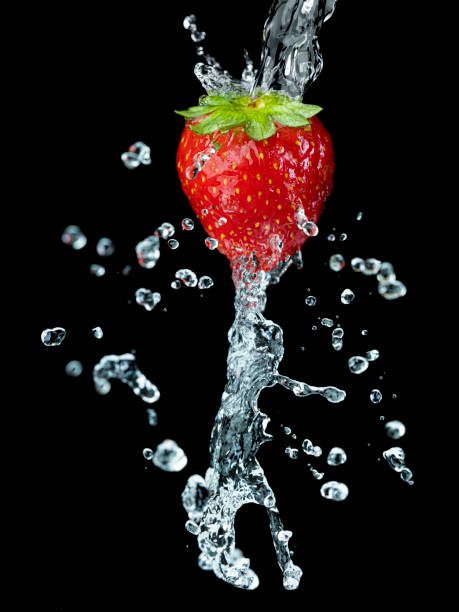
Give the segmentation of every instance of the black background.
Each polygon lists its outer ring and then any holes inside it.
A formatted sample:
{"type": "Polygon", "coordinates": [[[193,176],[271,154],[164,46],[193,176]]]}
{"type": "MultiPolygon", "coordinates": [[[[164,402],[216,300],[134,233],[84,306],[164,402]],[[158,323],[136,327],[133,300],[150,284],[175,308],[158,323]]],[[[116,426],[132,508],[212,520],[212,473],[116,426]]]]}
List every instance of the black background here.
{"type": "Polygon", "coordinates": [[[389,14],[387,3],[339,2],[333,18],[325,24],[320,38],[324,70],[304,100],[324,107],[319,117],[332,135],[336,153],[335,186],[319,225],[321,233],[303,247],[304,269],[290,269],[279,285],[269,290],[266,314],[283,327],[286,352],[280,371],[315,385],[333,384],[347,390],[346,402],[334,406],[319,398],[298,399],[279,387],[263,391],[259,407],[273,419],[268,429],[276,438],[260,450],[259,459],[276,494],[285,527],[293,531],[294,560],[305,572],[299,591],[284,593],[263,508],[245,506],[236,517],[237,545],[249,556],[262,584],[255,592],[240,592],[197,567],[197,540],[185,531],[180,495],[189,474],[203,473],[208,465],[208,440],[225,382],[228,331],[233,318],[233,288],[227,259],[204,247],[205,234],[198,223],[193,233],[180,230],[181,218],[193,215],[175,175],[175,153],[183,122],[172,110],[193,105],[204,91],[194,76],[195,47],[181,23],[185,14],[196,13],[199,27],[208,33],[203,47],[235,75],[242,73],[244,46],[257,66],[263,25],[270,3],[233,0],[230,5],[209,2],[123,5],[98,11],[85,7],[36,13],[28,18],[34,29],[28,86],[31,167],[22,180],[34,195],[30,226],[41,246],[33,255],[34,310],[29,315],[34,331],[33,400],[24,411],[37,443],[34,460],[40,467],[32,472],[33,529],[48,609],[112,609],[114,602],[126,601],[125,610],[149,610],[163,596],[172,604],[185,596],[197,606],[232,600],[248,605],[277,598],[286,603],[354,601],[369,587],[375,600],[395,600],[395,588],[411,592],[414,574],[418,592],[426,587],[418,578],[428,565],[426,553],[428,525],[422,515],[427,499],[422,433],[425,365],[418,319],[427,263],[419,261],[417,237],[424,222],[426,169],[421,153],[424,135],[419,132],[423,61],[420,29],[408,6],[389,14]],[[94,393],[90,370],[103,355],[134,350],[141,370],[161,389],[158,427],[149,427],[144,403],[116,381],[106,397],[94,393]],[[307,470],[305,456],[294,462],[283,453],[292,440],[283,434],[281,424],[290,426],[300,441],[307,436],[327,451],[334,445],[345,447],[349,462],[338,468],[326,468],[323,456],[315,467],[325,468],[326,478],[347,482],[351,495],[340,505],[320,498],[320,485],[307,470]],[[408,289],[407,297],[389,303],[377,295],[375,279],[354,274],[348,266],[337,275],[326,265],[332,253],[389,260],[408,289]],[[158,266],[149,272],[136,265],[134,246],[165,220],[175,225],[180,246],[175,252],[163,246],[158,266]],[[408,429],[401,442],[416,483],[410,487],[378,457],[393,442],[385,436],[380,416],[402,419],[408,429]],[[155,446],[165,438],[175,439],[188,455],[189,465],[179,474],[164,473],[143,459],[142,448],[155,446]],[[182,266],[212,277],[216,285],[208,291],[169,288],[176,270],[182,266]],[[128,171],[119,157],[137,139],[151,146],[153,164],[128,171]],[[382,355],[361,377],[349,373],[346,359],[376,347],[382,355]],[[73,251],[59,240],[67,224],[78,224],[89,239],[83,251],[73,251]],[[318,316],[338,317],[345,331],[343,351],[333,351],[330,330],[319,325],[318,316]],[[162,302],[150,313],[135,304],[134,292],[141,285],[162,293],[162,302]],[[67,338],[59,349],[40,345],[41,330],[58,325],[67,329],[67,338]],[[115,241],[116,253],[103,261],[95,252],[95,243],[104,235],[115,241]],[[63,369],[70,359],[80,359],[85,369],[80,378],[68,378],[63,369]],[[346,286],[356,291],[355,302],[342,306],[338,297],[346,286]],[[87,271],[93,262],[107,266],[106,276],[96,279],[87,271]],[[382,390],[383,402],[374,406],[368,398],[374,387],[382,390]],[[308,290],[319,299],[314,309],[303,304],[308,290]],[[326,241],[329,233],[348,233],[347,241],[326,241]],[[101,325],[105,338],[94,340],[90,328],[101,325]],[[128,278],[119,273],[127,263],[134,269],[128,278]]]}

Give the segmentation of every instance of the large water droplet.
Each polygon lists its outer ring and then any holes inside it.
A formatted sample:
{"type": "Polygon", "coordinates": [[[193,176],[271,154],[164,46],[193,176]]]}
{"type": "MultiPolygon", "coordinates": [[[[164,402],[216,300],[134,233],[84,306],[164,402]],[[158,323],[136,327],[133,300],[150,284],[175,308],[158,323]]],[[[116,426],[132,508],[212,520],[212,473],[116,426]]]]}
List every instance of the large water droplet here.
{"type": "Polygon", "coordinates": [[[348,487],[343,483],[335,481],[330,481],[323,484],[320,490],[322,497],[335,501],[343,501],[348,497],[349,491],[348,487]]]}
{"type": "Polygon", "coordinates": [[[360,374],[367,370],[369,364],[366,358],[361,356],[352,356],[348,361],[348,366],[350,371],[355,374],[360,374]]]}
{"type": "Polygon", "coordinates": [[[70,246],[76,250],[81,250],[87,243],[87,239],[78,226],[74,225],[70,225],[65,228],[61,237],[62,242],[70,246]]]}
{"type": "Polygon", "coordinates": [[[41,334],[41,340],[44,345],[49,347],[54,346],[58,346],[62,343],[65,338],[66,334],[66,330],[61,327],[57,327],[53,328],[48,328],[44,330],[41,334]]]}
{"type": "Polygon", "coordinates": [[[172,472],[177,472],[182,470],[186,465],[188,461],[183,449],[180,448],[174,440],[167,439],[157,446],[152,460],[155,465],[165,471],[172,472]]]}

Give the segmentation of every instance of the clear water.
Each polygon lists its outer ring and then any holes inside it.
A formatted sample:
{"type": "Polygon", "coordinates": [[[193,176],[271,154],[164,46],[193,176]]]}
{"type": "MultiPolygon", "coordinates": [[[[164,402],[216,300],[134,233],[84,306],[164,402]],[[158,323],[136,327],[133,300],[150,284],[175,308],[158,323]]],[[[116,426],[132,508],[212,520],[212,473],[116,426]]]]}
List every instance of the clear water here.
{"type": "MultiPolygon", "coordinates": [[[[265,508],[269,518],[271,534],[279,565],[283,573],[283,585],[287,590],[297,589],[303,571],[292,562],[287,540],[282,536],[284,529],[274,493],[256,456],[261,445],[273,438],[266,430],[271,419],[258,408],[258,399],[263,389],[279,384],[301,398],[317,394],[334,403],[344,401],[345,392],[335,387],[316,387],[280,374],[278,368],[284,353],[282,328],[263,316],[268,286],[279,279],[288,266],[266,273],[259,269],[255,260],[233,262],[233,279],[235,286],[235,320],[228,334],[229,348],[227,363],[227,382],[211,436],[210,449],[210,465],[199,489],[189,482],[183,494],[187,501],[184,506],[195,525],[200,550],[199,565],[211,570],[220,578],[239,588],[254,589],[259,581],[247,558],[236,553],[234,523],[237,511],[246,503],[257,503],[265,508]],[[200,497],[205,486],[205,503],[201,500],[199,514],[194,510],[199,501],[189,502],[192,491],[200,491],[200,497]]],[[[287,452],[291,458],[297,456],[297,449],[288,448],[287,452]]]]}

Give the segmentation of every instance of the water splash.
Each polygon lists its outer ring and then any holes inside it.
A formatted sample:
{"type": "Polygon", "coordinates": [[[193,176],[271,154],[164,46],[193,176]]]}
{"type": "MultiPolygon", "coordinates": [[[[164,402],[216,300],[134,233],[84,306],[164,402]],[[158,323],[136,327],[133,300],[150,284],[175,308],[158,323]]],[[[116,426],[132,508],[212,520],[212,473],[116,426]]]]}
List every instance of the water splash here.
{"type": "Polygon", "coordinates": [[[241,260],[233,262],[233,279],[236,291],[235,304],[235,320],[228,334],[230,344],[227,362],[227,382],[211,436],[210,449],[210,465],[205,476],[206,500],[197,516],[194,505],[188,501],[193,488],[189,481],[183,494],[187,501],[185,508],[198,529],[198,544],[201,551],[198,564],[206,569],[212,569],[218,577],[239,588],[252,589],[258,585],[258,579],[254,571],[250,569],[250,560],[236,552],[234,523],[237,511],[246,503],[255,503],[264,507],[268,513],[271,533],[279,565],[283,573],[283,585],[287,590],[297,589],[303,571],[292,562],[287,540],[279,536],[284,530],[274,494],[256,457],[260,446],[273,438],[266,430],[270,418],[258,409],[258,398],[263,389],[279,384],[300,397],[317,394],[334,403],[344,401],[345,392],[334,387],[315,387],[279,374],[278,367],[284,353],[282,329],[275,323],[264,318],[263,313],[266,302],[266,290],[269,285],[277,282],[289,264],[283,264],[276,270],[266,273],[259,269],[256,260],[241,260]]]}
{"type": "Polygon", "coordinates": [[[322,70],[323,64],[317,37],[323,23],[331,17],[335,8],[336,0],[276,0],[272,5],[264,27],[262,56],[260,69],[252,87],[252,93],[259,88],[264,91],[269,89],[280,90],[284,93],[294,98],[301,98],[305,90],[318,76],[322,70]]]}
{"type": "Polygon", "coordinates": [[[144,401],[150,404],[155,402],[159,399],[160,395],[159,389],[138,369],[135,357],[131,352],[119,355],[105,355],[93,369],[93,378],[96,391],[103,396],[111,390],[111,379],[117,379],[126,384],[144,401]]]}

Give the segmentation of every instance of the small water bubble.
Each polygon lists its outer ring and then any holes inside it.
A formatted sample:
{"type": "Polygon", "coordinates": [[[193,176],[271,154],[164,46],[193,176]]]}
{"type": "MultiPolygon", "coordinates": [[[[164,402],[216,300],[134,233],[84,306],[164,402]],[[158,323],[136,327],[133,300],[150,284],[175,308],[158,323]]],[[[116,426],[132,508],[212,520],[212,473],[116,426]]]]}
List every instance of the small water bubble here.
{"type": "Polygon", "coordinates": [[[368,335],[368,330],[364,329],[362,330],[361,331],[361,335],[365,336],[368,335]]]}
{"type": "Polygon", "coordinates": [[[161,238],[165,240],[167,240],[172,237],[175,233],[175,228],[172,224],[168,222],[164,222],[157,228],[156,232],[159,236],[161,238]]]}
{"type": "Polygon", "coordinates": [[[216,238],[207,237],[205,240],[205,245],[211,250],[213,250],[217,248],[218,244],[218,240],[214,239],[216,238]]]}
{"type": "Polygon", "coordinates": [[[401,447],[393,447],[383,452],[383,456],[386,460],[392,469],[397,472],[401,472],[405,466],[405,453],[401,447]]]}
{"type": "Polygon", "coordinates": [[[150,148],[144,142],[138,141],[129,147],[128,151],[123,153],[121,156],[121,159],[126,167],[126,168],[131,169],[135,169],[141,164],[147,165],[151,164],[151,152],[150,148]]]}
{"type": "Polygon", "coordinates": [[[372,275],[376,275],[379,271],[381,267],[381,263],[382,262],[377,259],[373,258],[367,258],[369,259],[365,259],[361,270],[360,270],[363,274],[368,276],[372,275]]]}
{"type": "Polygon", "coordinates": [[[360,221],[361,219],[362,221],[363,216],[363,212],[358,212],[356,216],[356,220],[360,221]]]}
{"type": "Polygon", "coordinates": [[[302,228],[305,234],[310,237],[314,237],[318,235],[319,231],[319,229],[317,225],[312,221],[307,221],[303,226],[302,228]]]}
{"type": "Polygon", "coordinates": [[[41,340],[44,345],[49,347],[54,346],[60,346],[66,336],[66,330],[61,327],[57,327],[53,328],[48,328],[41,332],[41,340]]]}
{"type": "Polygon", "coordinates": [[[321,324],[326,327],[333,327],[334,323],[335,322],[331,319],[326,317],[321,319],[321,324]]]}
{"type": "Polygon", "coordinates": [[[381,402],[382,398],[382,394],[380,390],[376,389],[373,389],[370,394],[370,399],[374,404],[381,402]]]}
{"type": "Polygon", "coordinates": [[[393,420],[385,423],[385,431],[387,435],[393,439],[398,439],[404,436],[406,432],[406,427],[401,421],[397,420],[393,420]]]}
{"type": "Polygon", "coordinates": [[[329,265],[330,269],[336,272],[338,272],[343,269],[345,265],[345,261],[344,257],[340,254],[335,254],[330,257],[329,261],[329,265]]]}
{"type": "Polygon", "coordinates": [[[412,471],[408,468],[405,467],[401,470],[400,475],[401,479],[408,482],[409,481],[411,480],[413,475],[412,471]]]}
{"type": "Polygon", "coordinates": [[[265,507],[270,508],[274,506],[275,506],[276,501],[274,495],[271,493],[265,497],[264,502],[265,507]]]}
{"type": "Polygon", "coordinates": [[[314,325],[310,328],[314,331],[316,331],[318,329],[317,325],[314,325]]]}
{"type": "Polygon", "coordinates": [[[153,292],[146,288],[138,288],[135,295],[136,303],[144,307],[148,311],[152,311],[155,306],[160,302],[161,298],[161,294],[157,292],[153,292]]]}
{"type": "Polygon", "coordinates": [[[135,248],[139,265],[147,269],[153,268],[156,264],[160,256],[160,244],[159,237],[155,235],[151,235],[138,243],[135,248]]]}
{"type": "Polygon", "coordinates": [[[290,435],[292,431],[290,427],[284,427],[284,432],[286,435],[290,435]]]}
{"type": "Polygon", "coordinates": [[[385,416],[383,415],[382,415],[379,417],[381,421],[384,421],[385,420],[385,416]]]}
{"type": "Polygon", "coordinates": [[[351,290],[347,288],[341,293],[340,299],[343,304],[349,304],[354,300],[355,296],[354,292],[351,290]]]}
{"type": "Polygon", "coordinates": [[[175,441],[167,439],[157,446],[152,460],[155,465],[165,471],[172,472],[177,472],[182,470],[187,464],[188,460],[183,450],[179,447],[175,441]]]}
{"type": "Polygon", "coordinates": [[[340,327],[336,327],[332,332],[332,338],[337,339],[342,339],[344,335],[344,330],[340,327]]]}
{"type": "Polygon", "coordinates": [[[296,433],[295,435],[293,432],[292,437],[292,439],[297,439],[296,433]]]}
{"type": "Polygon", "coordinates": [[[181,282],[179,280],[175,280],[171,282],[171,288],[175,289],[179,289],[181,286],[181,282]]]}
{"type": "Polygon", "coordinates": [[[97,277],[103,277],[106,271],[105,269],[102,265],[98,264],[91,264],[89,270],[91,274],[97,277]]]}
{"type": "Polygon", "coordinates": [[[143,455],[146,460],[152,460],[154,455],[153,450],[150,448],[144,448],[143,451],[143,455]]]}
{"type": "Polygon", "coordinates": [[[323,484],[320,490],[322,497],[335,501],[341,501],[345,500],[348,496],[349,490],[347,486],[343,483],[335,481],[330,481],[323,484]]]}
{"type": "Polygon", "coordinates": [[[305,301],[306,305],[310,306],[314,306],[315,305],[317,301],[315,296],[309,295],[305,298],[305,301]]]}
{"type": "Polygon", "coordinates": [[[394,395],[393,393],[391,397],[394,399],[398,398],[397,397],[397,394],[394,393],[394,395]]]}
{"type": "Polygon", "coordinates": [[[76,360],[71,360],[65,367],[65,372],[68,376],[72,377],[76,377],[80,376],[83,370],[83,367],[80,361],[76,360]]]}
{"type": "Polygon", "coordinates": [[[113,242],[110,238],[103,237],[98,240],[96,247],[96,251],[100,257],[105,257],[110,256],[114,253],[115,249],[113,242]]]}
{"type": "Polygon", "coordinates": [[[198,283],[197,277],[195,273],[189,269],[180,269],[175,273],[175,277],[183,282],[184,285],[188,287],[195,287],[198,283]]]}
{"type": "Polygon", "coordinates": [[[194,229],[194,222],[192,219],[188,218],[184,218],[182,221],[182,229],[186,231],[190,231],[194,229]]]}
{"type": "Polygon", "coordinates": [[[298,449],[290,447],[288,447],[285,449],[285,453],[292,459],[297,459],[298,457],[298,449]]]}
{"type": "Polygon", "coordinates": [[[310,439],[304,439],[302,443],[302,448],[304,452],[308,455],[314,455],[314,448],[315,448],[310,439]]]}
{"type": "Polygon", "coordinates": [[[386,299],[390,300],[397,299],[406,295],[407,291],[406,286],[402,282],[395,280],[396,281],[383,282],[379,283],[378,288],[378,293],[386,299]]]}
{"type": "Polygon", "coordinates": [[[179,246],[179,241],[175,239],[169,239],[168,241],[168,245],[170,249],[174,250],[178,248],[179,246]]]}
{"type": "Polygon", "coordinates": [[[327,238],[328,241],[332,242],[336,240],[336,236],[332,233],[328,235],[327,238]]]}
{"type": "Polygon", "coordinates": [[[379,272],[377,275],[377,280],[382,283],[387,282],[391,282],[396,280],[396,278],[392,264],[389,262],[382,262],[379,272]]]}
{"type": "Polygon", "coordinates": [[[187,520],[185,524],[185,527],[187,531],[194,535],[196,535],[200,532],[200,528],[198,524],[191,520],[187,520]]]}
{"type": "Polygon", "coordinates": [[[339,237],[340,242],[341,241],[345,241],[347,238],[347,234],[345,233],[341,233],[339,237]]]}
{"type": "Polygon", "coordinates": [[[277,537],[280,542],[288,542],[290,538],[291,538],[293,534],[291,531],[287,530],[281,530],[277,533],[277,537]]]}
{"type": "Polygon", "coordinates": [[[203,276],[199,278],[198,284],[198,288],[201,289],[207,289],[213,286],[214,282],[211,277],[207,276],[203,276]]]}
{"type": "Polygon", "coordinates": [[[87,243],[87,239],[79,227],[75,225],[70,225],[65,228],[61,237],[62,242],[70,246],[76,250],[81,250],[87,243]]]}
{"type": "Polygon", "coordinates": [[[205,208],[204,207],[201,211],[201,215],[203,216],[207,216],[208,214],[208,210],[205,208]]]}
{"type": "Polygon", "coordinates": [[[347,460],[347,456],[345,451],[339,447],[333,447],[329,452],[327,459],[327,464],[331,466],[336,466],[344,464],[347,460]]]}
{"type": "Polygon", "coordinates": [[[353,271],[358,272],[362,272],[365,266],[365,263],[363,259],[359,257],[356,257],[351,260],[351,267],[353,271]]]}
{"type": "Polygon", "coordinates": [[[310,469],[313,476],[316,480],[322,480],[324,476],[324,472],[320,472],[314,468],[311,467],[310,469]]]}
{"type": "Polygon", "coordinates": [[[92,335],[97,339],[102,339],[104,334],[102,328],[99,326],[97,326],[92,329],[92,335]]]}
{"type": "Polygon", "coordinates": [[[202,46],[198,46],[197,48],[196,46],[196,53],[199,57],[200,56],[204,55],[204,50],[202,46]]]}
{"type": "Polygon", "coordinates": [[[157,424],[157,415],[156,411],[152,408],[148,408],[146,411],[148,416],[148,422],[150,426],[156,426],[157,424]]]}
{"type": "Polygon", "coordinates": [[[367,370],[369,365],[368,361],[365,357],[359,356],[352,356],[348,361],[348,365],[350,372],[356,374],[360,374],[367,370]]]}
{"type": "Polygon", "coordinates": [[[225,224],[227,223],[227,219],[225,217],[220,217],[216,223],[216,227],[220,227],[225,224]]]}
{"type": "Polygon", "coordinates": [[[365,353],[365,355],[368,361],[374,361],[378,359],[380,355],[379,351],[376,348],[365,353]]]}

